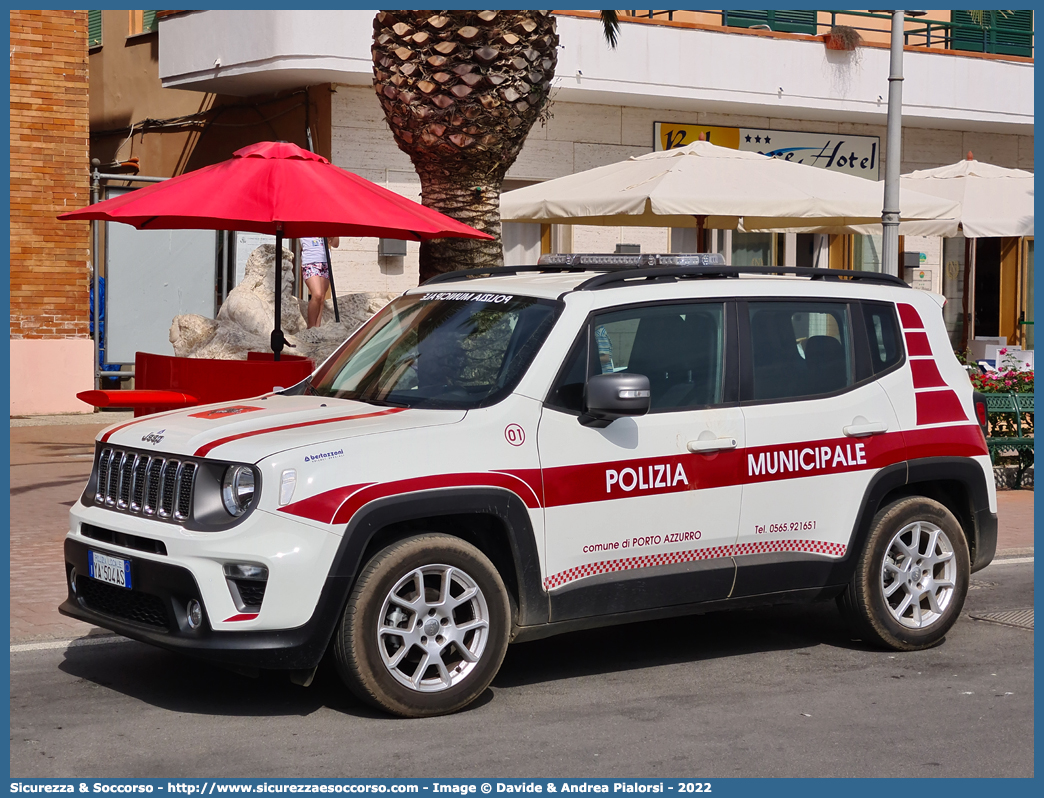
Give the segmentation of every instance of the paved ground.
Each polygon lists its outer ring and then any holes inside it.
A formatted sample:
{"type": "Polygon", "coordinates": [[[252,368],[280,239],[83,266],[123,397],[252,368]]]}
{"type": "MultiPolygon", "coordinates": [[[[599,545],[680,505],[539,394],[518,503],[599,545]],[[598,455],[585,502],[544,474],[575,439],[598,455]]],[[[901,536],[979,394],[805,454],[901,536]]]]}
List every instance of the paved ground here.
{"type": "Polygon", "coordinates": [[[10,775],[17,777],[435,777],[690,777],[886,777],[900,780],[885,791],[935,792],[923,777],[1032,777],[1034,773],[1034,636],[1031,630],[976,618],[1033,607],[1033,564],[1024,557],[999,561],[973,576],[963,615],[942,645],[926,651],[900,654],[871,648],[851,638],[833,603],[727,612],[574,633],[512,646],[491,688],[467,711],[440,719],[402,720],[376,714],[349,696],[326,661],[309,689],[272,674],[252,679],[132,641],[11,652],[10,775]]]}
{"type": "MultiPolygon", "coordinates": [[[[11,576],[11,641],[72,638],[89,634],[94,627],[59,615],[56,608],[66,597],[62,543],[68,527],[68,509],[78,498],[89,475],[95,435],[105,426],[131,418],[131,413],[105,413],[94,416],[61,416],[11,420],[11,576]]],[[[1002,554],[1031,553],[1033,545],[1033,491],[1003,491],[998,493],[1000,529],[999,549],[1002,554]]]]}

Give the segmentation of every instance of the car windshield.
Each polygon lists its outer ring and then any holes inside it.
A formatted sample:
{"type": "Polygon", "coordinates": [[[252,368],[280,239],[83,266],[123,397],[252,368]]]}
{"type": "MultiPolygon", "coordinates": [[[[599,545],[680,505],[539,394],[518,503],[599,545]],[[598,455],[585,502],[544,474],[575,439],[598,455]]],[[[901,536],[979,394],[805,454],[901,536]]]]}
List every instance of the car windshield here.
{"type": "Polygon", "coordinates": [[[388,305],[342,346],[311,379],[311,392],[323,396],[414,408],[470,409],[494,404],[509,394],[525,371],[552,326],[556,316],[557,304],[549,300],[500,294],[468,292],[433,292],[400,297],[388,305]]]}

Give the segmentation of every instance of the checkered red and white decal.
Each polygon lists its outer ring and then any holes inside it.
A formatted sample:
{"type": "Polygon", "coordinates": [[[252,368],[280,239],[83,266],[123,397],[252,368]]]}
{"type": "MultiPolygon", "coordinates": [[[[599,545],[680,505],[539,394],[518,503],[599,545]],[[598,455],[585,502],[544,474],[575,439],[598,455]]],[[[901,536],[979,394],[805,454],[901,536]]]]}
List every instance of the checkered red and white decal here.
{"type": "Polygon", "coordinates": [[[834,557],[843,557],[847,548],[844,544],[810,540],[771,540],[682,551],[670,552],[591,563],[576,567],[551,575],[544,580],[545,589],[550,590],[580,579],[600,574],[687,562],[746,555],[779,552],[792,552],[821,554],[834,557]]]}

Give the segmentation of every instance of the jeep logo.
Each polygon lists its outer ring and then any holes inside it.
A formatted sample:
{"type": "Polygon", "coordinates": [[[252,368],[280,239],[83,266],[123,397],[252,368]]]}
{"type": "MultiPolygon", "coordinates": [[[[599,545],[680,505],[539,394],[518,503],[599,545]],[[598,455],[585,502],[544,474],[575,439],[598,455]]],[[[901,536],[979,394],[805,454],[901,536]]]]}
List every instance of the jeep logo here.
{"type": "Polygon", "coordinates": [[[155,445],[159,443],[163,440],[165,429],[158,430],[160,431],[150,433],[142,437],[141,441],[151,443],[155,445]]]}

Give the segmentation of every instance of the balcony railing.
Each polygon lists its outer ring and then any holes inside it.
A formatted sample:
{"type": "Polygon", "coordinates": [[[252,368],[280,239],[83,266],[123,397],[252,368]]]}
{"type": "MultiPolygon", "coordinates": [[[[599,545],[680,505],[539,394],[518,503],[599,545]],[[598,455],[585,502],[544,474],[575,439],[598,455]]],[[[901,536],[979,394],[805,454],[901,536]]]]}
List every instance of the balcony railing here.
{"type": "MultiPolygon", "coordinates": [[[[977,12],[957,12],[960,21],[907,17],[905,21],[904,40],[906,45],[939,51],[972,52],[1013,56],[1033,57],[1034,37],[1032,11],[982,11],[981,23],[972,16],[977,12]]],[[[619,12],[622,21],[632,18],[673,22],[687,22],[815,35],[825,34],[833,27],[842,25],[858,30],[865,41],[888,44],[891,14],[865,11],[822,10],[770,10],[760,11],[738,10],[703,11],[679,10],[630,10],[619,12]]]]}

